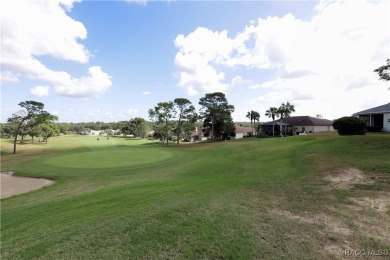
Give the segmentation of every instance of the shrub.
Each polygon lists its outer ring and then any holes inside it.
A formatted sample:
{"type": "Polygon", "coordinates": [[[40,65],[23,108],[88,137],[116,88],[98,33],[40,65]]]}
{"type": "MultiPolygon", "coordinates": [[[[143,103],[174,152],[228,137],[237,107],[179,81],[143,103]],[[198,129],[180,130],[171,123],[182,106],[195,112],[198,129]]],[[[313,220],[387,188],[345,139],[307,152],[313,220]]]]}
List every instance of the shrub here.
{"type": "Polygon", "coordinates": [[[343,117],[334,121],[333,126],[338,132],[339,135],[365,135],[367,131],[367,126],[365,122],[359,118],[357,117],[343,117]]]}

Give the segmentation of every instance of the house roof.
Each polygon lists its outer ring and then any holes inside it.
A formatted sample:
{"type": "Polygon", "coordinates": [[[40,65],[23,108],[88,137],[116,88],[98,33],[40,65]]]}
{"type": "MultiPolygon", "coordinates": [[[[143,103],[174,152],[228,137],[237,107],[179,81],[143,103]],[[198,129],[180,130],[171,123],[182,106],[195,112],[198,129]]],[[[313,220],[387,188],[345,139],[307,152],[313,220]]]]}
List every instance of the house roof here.
{"type": "MultiPolygon", "coordinates": [[[[308,116],[292,116],[294,117],[289,117],[287,120],[287,125],[309,126],[331,126],[333,125],[333,121],[325,119],[321,119],[308,116]]],[[[280,119],[279,119],[274,122],[279,125],[280,125],[280,119]]],[[[283,118],[282,123],[282,125],[284,125],[286,121],[283,118]]],[[[268,125],[272,125],[272,122],[268,122],[270,123],[265,123],[268,125]]]]}
{"type": "Polygon", "coordinates": [[[260,124],[263,126],[269,126],[276,125],[274,126],[278,125],[281,126],[285,125],[289,125],[291,124],[287,124],[283,122],[281,122],[278,120],[274,121],[272,121],[260,124]]]}
{"type": "Polygon", "coordinates": [[[362,114],[379,113],[390,112],[390,103],[376,107],[365,110],[355,113],[356,114],[362,114]]]}
{"type": "Polygon", "coordinates": [[[250,127],[245,127],[237,125],[235,125],[235,132],[238,133],[250,133],[254,130],[250,127]]]}
{"type": "Polygon", "coordinates": [[[200,130],[198,131],[193,131],[192,133],[192,137],[199,136],[203,136],[203,132],[200,130]]]}

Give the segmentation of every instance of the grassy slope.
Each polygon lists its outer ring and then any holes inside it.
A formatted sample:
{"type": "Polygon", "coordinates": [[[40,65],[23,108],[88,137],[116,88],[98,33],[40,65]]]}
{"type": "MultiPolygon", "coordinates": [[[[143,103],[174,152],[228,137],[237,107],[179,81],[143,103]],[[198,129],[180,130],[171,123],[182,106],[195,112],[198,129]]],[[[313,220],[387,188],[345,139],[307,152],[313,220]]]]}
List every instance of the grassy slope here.
{"type": "Polygon", "coordinates": [[[13,170],[24,175],[45,177],[57,180],[56,184],[31,193],[2,200],[1,239],[2,259],[59,258],[213,258],[248,259],[252,258],[283,259],[321,258],[325,259],[342,257],[342,250],[352,248],[390,249],[390,239],[383,232],[390,232],[390,209],[384,212],[378,212],[369,207],[359,207],[352,198],[373,197],[390,193],[390,135],[375,135],[344,137],[332,135],[316,135],[302,137],[242,140],[233,142],[164,147],[151,142],[115,138],[98,141],[89,137],[64,137],[51,139],[48,145],[23,145],[16,156],[8,155],[9,144],[2,143],[2,170],[13,170]],[[325,176],[347,167],[359,168],[368,174],[381,177],[374,184],[356,185],[349,189],[328,189],[330,183],[324,180],[325,176]],[[118,156],[130,162],[113,168],[111,161],[122,161],[118,156]],[[58,156],[74,162],[76,166],[68,167],[58,156]],[[148,164],[139,164],[143,156],[148,164]],[[137,158],[135,165],[131,160],[136,154],[137,158]],[[165,160],[157,160],[165,154],[165,160]]]}

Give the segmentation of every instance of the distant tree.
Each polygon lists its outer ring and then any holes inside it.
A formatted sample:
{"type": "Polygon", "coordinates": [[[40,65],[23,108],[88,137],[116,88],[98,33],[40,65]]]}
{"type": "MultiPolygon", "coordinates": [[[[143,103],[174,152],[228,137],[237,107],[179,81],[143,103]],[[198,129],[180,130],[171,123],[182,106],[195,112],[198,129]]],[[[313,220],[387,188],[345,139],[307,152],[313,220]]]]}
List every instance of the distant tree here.
{"type": "MultiPolygon", "coordinates": [[[[258,129],[259,127],[260,117],[260,113],[256,111],[253,111],[253,122],[254,126],[256,121],[257,123],[257,127],[255,129],[258,129]]],[[[258,135],[258,131],[256,130],[255,133],[256,131],[256,135],[258,135]]]]}
{"type": "Polygon", "coordinates": [[[146,130],[145,119],[138,117],[131,119],[129,123],[130,123],[129,127],[130,133],[134,134],[135,137],[140,137],[144,138],[146,134],[146,130]]]}
{"type": "Polygon", "coordinates": [[[272,118],[273,124],[273,137],[274,135],[275,129],[274,127],[275,117],[278,117],[279,116],[279,112],[278,108],[274,107],[270,107],[266,112],[265,115],[268,117],[272,118]]]}
{"type": "Polygon", "coordinates": [[[23,123],[25,124],[22,124],[19,130],[19,133],[18,133],[21,137],[20,144],[23,144],[24,142],[24,138],[27,134],[28,135],[29,130],[32,126],[27,122],[23,123]]]}
{"type": "Polygon", "coordinates": [[[43,139],[42,141],[47,143],[49,138],[50,137],[61,134],[60,133],[60,130],[56,123],[50,122],[46,122],[39,125],[41,135],[43,139]]]}
{"type": "Polygon", "coordinates": [[[282,103],[278,110],[278,113],[281,117],[281,122],[284,117],[285,121],[285,135],[287,135],[287,120],[290,116],[292,112],[296,112],[295,111],[294,105],[291,105],[288,101],[286,104],[282,103]]]}
{"type": "MultiPolygon", "coordinates": [[[[377,72],[380,78],[380,80],[389,81],[390,81],[390,59],[387,59],[386,63],[388,64],[381,66],[378,68],[373,71],[376,72],[377,72]]],[[[389,89],[390,91],[390,86],[389,89]]]]}
{"type": "Polygon", "coordinates": [[[1,137],[3,138],[5,135],[8,139],[9,138],[13,135],[15,127],[16,127],[15,124],[9,122],[7,123],[2,123],[1,126],[1,137]]]}
{"type": "Polygon", "coordinates": [[[23,124],[27,123],[30,120],[39,115],[43,113],[47,113],[47,112],[43,110],[44,106],[44,104],[40,102],[32,101],[25,101],[18,104],[18,105],[24,109],[22,110],[21,110],[12,115],[13,116],[7,120],[10,122],[18,122],[16,127],[15,130],[13,154],[17,153],[16,152],[16,147],[17,139],[19,132],[19,131],[23,124]]]}
{"type": "Polygon", "coordinates": [[[41,132],[40,132],[41,130],[39,126],[40,125],[34,125],[30,127],[29,126],[27,133],[31,138],[31,139],[34,144],[34,137],[39,137],[41,132]]]}
{"type": "Polygon", "coordinates": [[[251,111],[247,112],[246,118],[250,119],[251,133],[253,136],[253,123],[252,125],[253,117],[253,112],[254,112],[252,109],[251,111]]]}
{"type": "Polygon", "coordinates": [[[49,138],[50,137],[61,134],[60,133],[60,129],[56,123],[58,121],[58,117],[54,115],[49,114],[51,113],[44,112],[37,116],[35,121],[37,121],[35,125],[39,126],[40,130],[40,135],[41,135],[43,139],[42,141],[47,143],[49,138]]]}
{"type": "Polygon", "coordinates": [[[250,110],[252,111],[247,112],[247,113],[246,117],[251,120],[250,121],[252,134],[252,135],[254,134],[253,127],[254,129],[254,125],[256,121],[259,122],[260,118],[260,114],[256,111],[250,110]]]}
{"type": "Polygon", "coordinates": [[[231,124],[232,120],[231,113],[234,112],[234,106],[229,104],[224,94],[220,92],[213,93],[209,93],[205,95],[205,97],[200,98],[199,104],[201,105],[200,113],[202,118],[205,120],[203,125],[210,134],[210,139],[214,140],[216,136],[221,136],[222,134],[226,134],[224,127],[224,124],[231,124]]]}
{"type": "Polygon", "coordinates": [[[175,117],[176,111],[175,111],[173,102],[169,101],[170,102],[161,102],[157,104],[158,105],[153,108],[155,109],[149,109],[149,116],[152,120],[154,119],[156,120],[158,124],[162,124],[163,126],[163,130],[164,138],[166,141],[167,146],[168,144],[170,130],[170,121],[175,117]]]}
{"type": "Polygon", "coordinates": [[[323,115],[321,114],[316,114],[316,118],[321,119],[323,119],[323,115]]]}
{"type": "Polygon", "coordinates": [[[184,130],[184,129],[193,128],[194,124],[196,121],[198,117],[195,108],[189,100],[184,98],[176,98],[173,103],[174,103],[175,110],[177,113],[177,120],[175,130],[177,137],[177,145],[179,144],[180,138],[184,130]]]}
{"type": "Polygon", "coordinates": [[[57,123],[58,128],[59,126],[60,132],[61,133],[65,135],[68,134],[69,129],[69,125],[71,124],[63,123],[57,123]]]}
{"type": "Polygon", "coordinates": [[[232,119],[228,117],[226,117],[226,118],[221,124],[222,133],[224,136],[224,138],[230,137],[235,135],[235,125],[232,119]]]}

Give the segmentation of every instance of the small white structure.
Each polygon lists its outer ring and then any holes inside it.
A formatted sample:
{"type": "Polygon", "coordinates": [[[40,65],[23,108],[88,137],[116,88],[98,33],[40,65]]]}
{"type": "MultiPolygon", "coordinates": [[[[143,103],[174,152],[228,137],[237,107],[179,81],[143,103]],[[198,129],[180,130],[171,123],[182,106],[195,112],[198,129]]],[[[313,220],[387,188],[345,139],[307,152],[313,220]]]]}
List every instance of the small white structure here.
{"type": "Polygon", "coordinates": [[[354,115],[365,121],[368,127],[368,130],[377,131],[390,132],[390,103],[383,105],[355,113],[354,115]]]}
{"type": "Polygon", "coordinates": [[[235,128],[235,139],[240,139],[244,137],[245,136],[249,136],[251,132],[252,133],[253,133],[253,129],[250,127],[245,127],[238,125],[236,125],[235,128]]]}
{"type": "Polygon", "coordinates": [[[92,130],[91,129],[90,135],[99,135],[100,133],[100,131],[92,130]]]}

